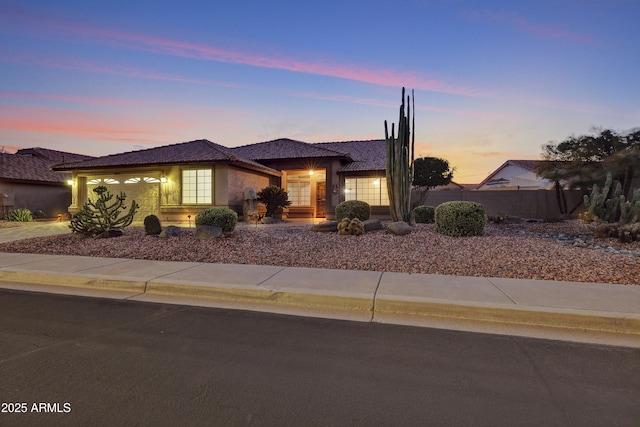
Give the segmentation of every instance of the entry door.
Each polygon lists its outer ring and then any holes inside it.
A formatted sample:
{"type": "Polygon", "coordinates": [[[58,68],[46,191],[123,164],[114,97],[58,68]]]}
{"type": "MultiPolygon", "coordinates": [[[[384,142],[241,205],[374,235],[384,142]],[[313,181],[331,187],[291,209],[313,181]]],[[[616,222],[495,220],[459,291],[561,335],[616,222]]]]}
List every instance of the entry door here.
{"type": "Polygon", "coordinates": [[[325,209],[326,207],[326,181],[320,181],[316,183],[316,217],[326,217],[325,209]]]}

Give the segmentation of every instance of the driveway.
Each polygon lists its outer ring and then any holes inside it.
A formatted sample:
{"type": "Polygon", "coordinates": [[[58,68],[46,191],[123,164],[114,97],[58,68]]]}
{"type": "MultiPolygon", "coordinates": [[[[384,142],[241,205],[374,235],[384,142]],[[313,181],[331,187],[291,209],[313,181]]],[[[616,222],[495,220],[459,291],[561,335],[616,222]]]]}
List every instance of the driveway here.
{"type": "Polygon", "coordinates": [[[6,228],[0,228],[0,243],[4,243],[12,241],[38,237],[62,234],[70,233],[69,223],[67,220],[62,222],[51,222],[32,224],[6,228]]]}

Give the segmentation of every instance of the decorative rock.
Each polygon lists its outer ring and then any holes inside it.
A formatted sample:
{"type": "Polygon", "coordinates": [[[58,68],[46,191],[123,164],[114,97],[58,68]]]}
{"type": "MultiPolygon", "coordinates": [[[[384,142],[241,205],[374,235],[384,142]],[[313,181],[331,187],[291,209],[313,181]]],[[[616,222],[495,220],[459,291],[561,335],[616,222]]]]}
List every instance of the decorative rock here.
{"type": "Polygon", "coordinates": [[[197,226],[194,234],[194,238],[200,240],[206,240],[218,237],[222,235],[222,230],[220,227],[201,225],[197,226]]]}
{"type": "Polygon", "coordinates": [[[147,235],[158,235],[161,233],[162,229],[159,218],[154,215],[149,215],[144,218],[144,225],[145,231],[147,235]]]}
{"type": "Polygon", "coordinates": [[[324,221],[323,222],[313,225],[312,230],[312,231],[319,232],[336,232],[338,229],[338,222],[336,221],[324,221]]]}
{"type": "Polygon", "coordinates": [[[514,216],[508,216],[504,221],[505,224],[518,224],[522,222],[522,220],[520,217],[514,216]]]}
{"type": "Polygon", "coordinates": [[[273,224],[277,222],[278,222],[278,220],[272,217],[263,217],[260,221],[260,223],[265,224],[273,224]]]}
{"type": "Polygon", "coordinates": [[[245,222],[253,222],[257,221],[258,217],[258,206],[257,195],[255,189],[250,187],[246,187],[243,192],[243,218],[245,222]]]}
{"type": "Polygon", "coordinates": [[[387,232],[396,235],[405,235],[410,234],[412,230],[410,225],[403,221],[397,221],[399,222],[394,222],[390,224],[387,228],[387,232]]]}
{"type": "Polygon", "coordinates": [[[124,233],[124,228],[121,227],[117,228],[111,229],[100,234],[96,237],[102,238],[121,237],[124,233]]]}
{"type": "Polygon", "coordinates": [[[181,230],[179,227],[173,226],[168,226],[160,233],[159,237],[162,238],[166,238],[178,236],[181,234],[181,230]]]}
{"type": "Polygon", "coordinates": [[[367,232],[377,230],[382,230],[382,225],[380,219],[368,219],[370,220],[366,220],[363,222],[364,226],[364,230],[367,232]]]}

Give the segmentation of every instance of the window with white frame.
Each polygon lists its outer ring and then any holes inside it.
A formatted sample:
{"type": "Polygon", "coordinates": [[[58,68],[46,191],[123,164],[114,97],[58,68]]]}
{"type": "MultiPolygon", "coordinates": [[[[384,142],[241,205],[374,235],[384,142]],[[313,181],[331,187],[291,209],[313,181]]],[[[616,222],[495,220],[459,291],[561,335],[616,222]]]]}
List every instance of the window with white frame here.
{"type": "Polygon", "coordinates": [[[188,170],[182,170],[182,204],[212,204],[212,169],[190,169],[188,170]]]}
{"type": "Polygon", "coordinates": [[[387,190],[386,179],[385,177],[349,177],[345,179],[345,187],[344,191],[345,195],[345,200],[358,200],[363,201],[372,206],[384,206],[389,205],[387,190]]]}
{"type": "Polygon", "coordinates": [[[288,199],[291,203],[291,206],[310,206],[310,202],[311,194],[310,189],[311,189],[309,181],[287,181],[287,187],[288,199]]]}

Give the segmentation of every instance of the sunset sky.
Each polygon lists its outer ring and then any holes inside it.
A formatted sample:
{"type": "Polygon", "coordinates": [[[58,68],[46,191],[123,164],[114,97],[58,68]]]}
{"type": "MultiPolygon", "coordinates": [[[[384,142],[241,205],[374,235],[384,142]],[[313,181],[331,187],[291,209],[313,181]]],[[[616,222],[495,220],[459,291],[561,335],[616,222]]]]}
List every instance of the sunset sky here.
{"type": "Polygon", "coordinates": [[[229,147],[284,137],[312,142],[376,139],[384,138],[384,120],[397,123],[401,88],[415,89],[416,117],[416,155],[443,157],[455,168],[454,182],[477,183],[508,159],[539,159],[542,144],[590,132],[593,126],[625,132],[640,125],[640,0],[574,0],[472,1],[468,0],[264,1],[134,1],[0,0],[0,147],[7,151],[36,146],[91,155],[104,155],[204,138],[229,147]]]}

